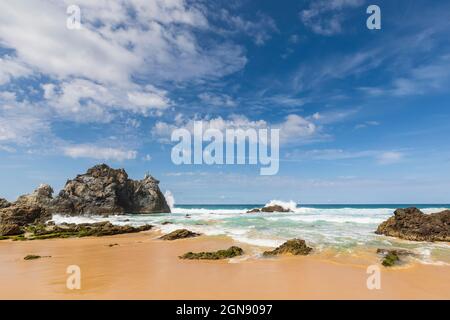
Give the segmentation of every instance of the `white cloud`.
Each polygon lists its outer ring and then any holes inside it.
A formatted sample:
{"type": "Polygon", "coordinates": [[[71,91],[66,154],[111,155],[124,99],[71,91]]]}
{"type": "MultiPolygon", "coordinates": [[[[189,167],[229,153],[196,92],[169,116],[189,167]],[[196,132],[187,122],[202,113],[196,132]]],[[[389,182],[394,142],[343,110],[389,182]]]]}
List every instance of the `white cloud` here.
{"type": "Polygon", "coordinates": [[[15,95],[10,92],[2,92],[0,96],[0,143],[27,145],[36,140],[36,135],[41,135],[41,137],[50,134],[50,124],[48,120],[48,111],[45,109],[38,110],[31,104],[25,101],[21,102],[17,102],[15,95]]]}
{"type": "Polygon", "coordinates": [[[312,160],[327,161],[333,161],[357,159],[362,159],[369,158],[374,159],[375,163],[381,165],[386,165],[398,163],[404,159],[405,154],[401,152],[395,151],[366,150],[357,151],[338,149],[324,149],[302,150],[297,149],[287,153],[286,155],[286,159],[292,161],[312,160]]]}
{"type": "Polygon", "coordinates": [[[360,6],[364,3],[364,0],[318,0],[312,2],[308,8],[300,12],[300,18],[304,25],[309,28],[315,33],[322,35],[328,36],[340,33],[342,32],[342,24],[345,19],[344,10],[348,8],[352,8],[360,6]]]}
{"type": "Polygon", "coordinates": [[[22,63],[13,58],[9,56],[0,57],[0,85],[6,84],[10,81],[15,78],[22,77],[30,75],[32,71],[22,63]]]}
{"type": "Polygon", "coordinates": [[[404,154],[400,152],[385,152],[383,153],[382,153],[377,156],[377,160],[379,164],[386,165],[397,163],[403,160],[404,156],[404,154]]]}
{"type": "Polygon", "coordinates": [[[0,46],[14,51],[14,56],[0,57],[0,84],[6,83],[17,77],[35,75],[48,77],[51,81],[43,86],[44,97],[60,116],[73,121],[110,121],[114,115],[114,110],[123,110],[148,116],[154,115],[158,116],[172,104],[167,92],[161,89],[162,83],[218,78],[244,68],[247,61],[242,47],[226,41],[204,43],[199,41],[197,32],[208,33],[215,32],[209,24],[205,7],[182,0],[155,0],[151,1],[131,0],[113,2],[80,0],[75,3],[81,7],[81,30],[66,29],[67,6],[73,4],[72,0],[58,1],[46,0],[37,2],[28,0],[0,1],[0,46]],[[138,84],[134,79],[145,79],[148,85],[138,84]]]}
{"type": "Polygon", "coordinates": [[[102,85],[88,80],[78,79],[63,82],[58,85],[48,84],[43,84],[44,96],[48,100],[48,104],[54,108],[60,116],[67,119],[85,122],[108,122],[113,118],[112,111],[117,110],[125,110],[144,115],[154,115],[158,112],[166,109],[172,104],[171,100],[167,97],[167,92],[156,88],[150,85],[144,86],[134,86],[130,85],[129,90],[119,87],[102,85]]]}
{"type": "Polygon", "coordinates": [[[163,143],[170,143],[170,137],[173,130],[183,128],[188,130],[193,134],[194,121],[202,121],[203,126],[203,130],[212,129],[216,129],[223,132],[227,129],[240,129],[244,130],[249,129],[280,129],[280,139],[282,143],[304,143],[316,138],[320,138],[320,129],[312,121],[294,114],[287,116],[284,121],[276,123],[269,123],[264,120],[251,120],[244,116],[240,115],[231,115],[226,119],[219,117],[209,119],[205,118],[183,119],[171,124],[163,121],[158,121],[152,129],[152,134],[154,138],[163,143]]]}
{"type": "Polygon", "coordinates": [[[378,126],[381,124],[377,121],[365,121],[365,122],[358,124],[355,126],[355,129],[361,129],[373,126],[378,126]]]}
{"type": "Polygon", "coordinates": [[[270,17],[260,12],[257,13],[257,20],[253,21],[247,20],[241,16],[233,15],[228,11],[223,8],[220,12],[221,19],[227,23],[232,29],[242,34],[245,34],[252,38],[255,44],[259,46],[264,45],[267,41],[271,39],[273,33],[278,31],[277,25],[274,20],[270,17]]]}
{"type": "Polygon", "coordinates": [[[280,137],[282,141],[289,142],[300,142],[307,137],[309,139],[317,133],[318,129],[316,125],[310,121],[298,115],[293,114],[287,116],[285,121],[279,126],[280,132],[280,137]]]}
{"type": "Polygon", "coordinates": [[[127,150],[119,148],[113,148],[96,146],[96,145],[85,144],[83,145],[75,145],[64,147],[63,150],[64,154],[72,158],[88,158],[100,160],[114,160],[118,161],[131,160],[135,159],[137,155],[137,152],[133,150],[127,150]]]}
{"type": "Polygon", "coordinates": [[[204,92],[206,93],[200,93],[198,97],[206,104],[211,106],[224,107],[234,107],[237,105],[236,103],[231,96],[224,94],[218,94],[208,93],[204,92]]]}

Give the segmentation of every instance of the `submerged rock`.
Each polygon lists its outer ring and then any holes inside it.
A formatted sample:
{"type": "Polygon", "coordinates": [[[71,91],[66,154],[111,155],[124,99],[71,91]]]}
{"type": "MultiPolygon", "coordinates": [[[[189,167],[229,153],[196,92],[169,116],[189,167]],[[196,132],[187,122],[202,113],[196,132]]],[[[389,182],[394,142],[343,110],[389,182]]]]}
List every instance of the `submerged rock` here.
{"type": "Polygon", "coordinates": [[[266,251],[262,254],[265,256],[271,256],[284,254],[301,255],[308,255],[312,250],[313,249],[307,246],[305,241],[301,239],[291,239],[293,240],[289,240],[280,246],[275,249],[271,251],[266,251]]]}
{"type": "Polygon", "coordinates": [[[113,169],[105,164],[101,164],[89,169],[85,174],[79,175],[74,180],[68,180],[64,188],[54,200],[51,204],[51,211],[54,213],[62,213],[71,215],[86,214],[98,214],[102,215],[130,213],[145,213],[170,212],[170,209],[165,199],[158,186],[159,181],[147,174],[144,179],[139,181],[131,180],[124,169],[113,169]]]}
{"type": "Polygon", "coordinates": [[[398,209],[394,212],[394,216],[389,218],[388,220],[379,225],[375,233],[413,241],[428,241],[432,242],[437,241],[450,241],[450,210],[440,212],[431,214],[425,214],[418,209],[413,207],[414,208],[398,209]]]}
{"type": "Polygon", "coordinates": [[[190,231],[186,229],[179,229],[172,232],[161,237],[160,238],[160,239],[165,240],[173,240],[189,238],[200,236],[200,234],[193,232],[190,231]]]}
{"type": "Polygon", "coordinates": [[[386,267],[390,267],[401,264],[403,262],[402,258],[405,257],[414,255],[415,254],[407,250],[397,249],[377,249],[377,254],[381,255],[382,257],[382,265],[386,267]]]}
{"type": "Polygon", "coordinates": [[[199,260],[214,260],[227,259],[242,255],[243,255],[244,251],[241,248],[234,246],[231,247],[225,250],[220,250],[213,252],[201,252],[197,253],[189,252],[179,257],[180,259],[199,260]]]}
{"type": "Polygon", "coordinates": [[[390,252],[392,253],[388,253],[384,258],[382,262],[382,265],[386,267],[391,267],[399,263],[400,262],[400,258],[399,257],[395,252],[390,252]]]}
{"type": "Polygon", "coordinates": [[[267,213],[278,212],[284,213],[285,212],[292,212],[292,210],[283,207],[279,205],[270,205],[272,206],[268,206],[261,208],[257,208],[247,211],[247,213],[254,213],[263,212],[267,213]]]}
{"type": "Polygon", "coordinates": [[[5,199],[1,198],[0,199],[0,209],[6,208],[12,205],[11,204],[11,203],[5,199]]]}

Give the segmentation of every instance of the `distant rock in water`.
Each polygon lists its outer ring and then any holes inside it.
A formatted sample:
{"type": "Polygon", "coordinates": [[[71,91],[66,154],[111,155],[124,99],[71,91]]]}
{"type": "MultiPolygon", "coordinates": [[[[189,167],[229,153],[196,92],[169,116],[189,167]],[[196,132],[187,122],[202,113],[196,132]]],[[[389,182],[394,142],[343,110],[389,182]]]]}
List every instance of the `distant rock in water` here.
{"type": "Polygon", "coordinates": [[[89,169],[86,174],[78,175],[74,180],[68,180],[64,188],[55,199],[51,202],[50,211],[54,213],[60,213],[72,215],[87,214],[97,214],[101,215],[131,213],[147,213],[170,212],[170,209],[165,199],[158,186],[159,181],[148,175],[142,180],[137,181],[129,179],[127,174],[124,169],[113,169],[105,164],[101,164],[89,169]]]}
{"type": "Polygon", "coordinates": [[[443,211],[438,213],[429,214],[425,214],[418,209],[413,207],[414,208],[398,209],[394,212],[394,216],[390,218],[386,221],[379,225],[377,231],[374,233],[414,241],[428,241],[432,242],[437,241],[450,241],[450,210],[443,211]]]}
{"type": "Polygon", "coordinates": [[[161,237],[160,238],[160,239],[165,240],[173,240],[190,238],[200,236],[200,234],[192,232],[186,229],[179,229],[172,232],[161,237]]]}
{"type": "Polygon", "coordinates": [[[11,204],[11,203],[6,200],[7,199],[0,198],[0,209],[6,208],[12,205],[11,204]]]}
{"type": "Polygon", "coordinates": [[[272,206],[267,206],[259,209],[259,208],[252,209],[246,212],[249,213],[256,213],[263,212],[267,213],[276,212],[292,212],[292,210],[288,208],[285,208],[279,205],[270,205],[272,206]]]}
{"type": "Polygon", "coordinates": [[[284,254],[301,255],[308,255],[312,250],[313,249],[307,246],[305,241],[301,239],[291,239],[293,240],[289,240],[280,246],[275,249],[271,251],[266,251],[262,254],[265,256],[272,256],[284,254]]]}

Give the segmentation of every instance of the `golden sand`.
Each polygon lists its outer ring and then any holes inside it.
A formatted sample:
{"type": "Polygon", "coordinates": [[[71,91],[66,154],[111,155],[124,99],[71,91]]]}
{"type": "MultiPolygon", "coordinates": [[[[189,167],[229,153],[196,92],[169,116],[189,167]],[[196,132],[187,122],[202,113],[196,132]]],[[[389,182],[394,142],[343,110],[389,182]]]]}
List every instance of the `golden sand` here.
{"type": "Polygon", "coordinates": [[[267,259],[253,257],[254,248],[243,245],[224,237],[202,237],[191,239],[172,241],[157,240],[156,231],[98,238],[64,239],[29,241],[0,241],[0,299],[450,299],[450,267],[414,264],[406,267],[390,269],[381,268],[381,290],[367,290],[367,266],[377,261],[375,253],[362,258],[353,256],[333,258],[327,253],[301,257],[290,257],[267,259]],[[178,256],[189,251],[209,251],[227,248],[232,245],[239,245],[247,252],[247,257],[226,261],[181,261],[178,256]],[[81,290],[69,290],[66,286],[67,276],[66,271],[69,264],[81,267],[81,290]],[[30,254],[52,257],[25,261],[24,257],[30,254]]]}

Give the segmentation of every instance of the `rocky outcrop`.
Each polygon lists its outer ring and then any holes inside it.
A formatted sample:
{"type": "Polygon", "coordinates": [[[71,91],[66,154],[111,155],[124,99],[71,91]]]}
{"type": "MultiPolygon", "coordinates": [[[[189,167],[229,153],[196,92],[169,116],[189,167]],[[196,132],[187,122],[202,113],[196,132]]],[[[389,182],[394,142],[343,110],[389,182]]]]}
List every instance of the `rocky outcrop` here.
{"type": "Polygon", "coordinates": [[[62,223],[64,224],[56,225],[51,223],[30,225],[21,229],[25,232],[21,236],[20,240],[37,240],[61,238],[86,237],[90,236],[93,237],[98,237],[116,235],[118,234],[135,233],[149,230],[153,227],[150,225],[146,225],[138,227],[133,227],[128,225],[122,226],[114,225],[109,222],[97,222],[99,223],[72,224],[62,223]]]}
{"type": "Polygon", "coordinates": [[[6,200],[7,199],[0,198],[0,209],[6,208],[12,205],[11,204],[11,203],[6,200]]]}
{"type": "Polygon", "coordinates": [[[265,256],[272,256],[284,254],[299,255],[308,255],[312,250],[313,249],[307,246],[305,241],[301,239],[291,239],[293,240],[289,240],[280,246],[275,249],[271,251],[266,251],[262,254],[265,256]]]}
{"type": "Polygon", "coordinates": [[[429,214],[425,214],[418,209],[413,207],[414,208],[398,209],[394,212],[394,216],[390,218],[386,221],[379,225],[375,233],[413,241],[428,241],[432,242],[437,241],[450,241],[450,210],[443,211],[438,213],[429,214]]]}
{"type": "Polygon", "coordinates": [[[29,206],[39,206],[48,209],[52,208],[53,202],[53,190],[51,186],[47,184],[41,184],[33,193],[26,195],[20,196],[14,204],[16,205],[29,206]]]}
{"type": "Polygon", "coordinates": [[[190,238],[200,236],[200,234],[192,232],[186,229],[179,229],[172,232],[161,237],[159,238],[162,240],[167,240],[171,241],[173,240],[190,238]]]}
{"type": "Polygon", "coordinates": [[[44,223],[51,219],[51,214],[45,209],[39,206],[35,205],[28,205],[19,203],[3,209],[0,209],[0,236],[18,235],[23,233],[23,227],[31,224],[40,223],[44,223]]]}
{"type": "Polygon", "coordinates": [[[170,212],[170,209],[165,199],[158,186],[159,181],[148,175],[143,180],[137,181],[129,179],[127,174],[124,169],[113,169],[103,164],[95,166],[87,171],[86,174],[78,175],[75,179],[67,181],[65,187],[51,203],[50,211],[54,213],[60,213],[72,215],[87,214],[97,214],[101,215],[131,213],[145,213],[170,212]]]}
{"type": "Polygon", "coordinates": [[[233,258],[237,256],[243,255],[244,251],[241,248],[234,246],[231,247],[225,250],[220,250],[213,252],[201,252],[197,253],[189,252],[179,257],[180,259],[197,260],[215,260],[228,259],[233,258]]]}
{"type": "Polygon", "coordinates": [[[247,211],[247,213],[256,213],[263,212],[267,213],[278,212],[292,212],[292,210],[283,207],[279,205],[270,205],[272,206],[268,206],[261,208],[257,208],[247,211]]]}

